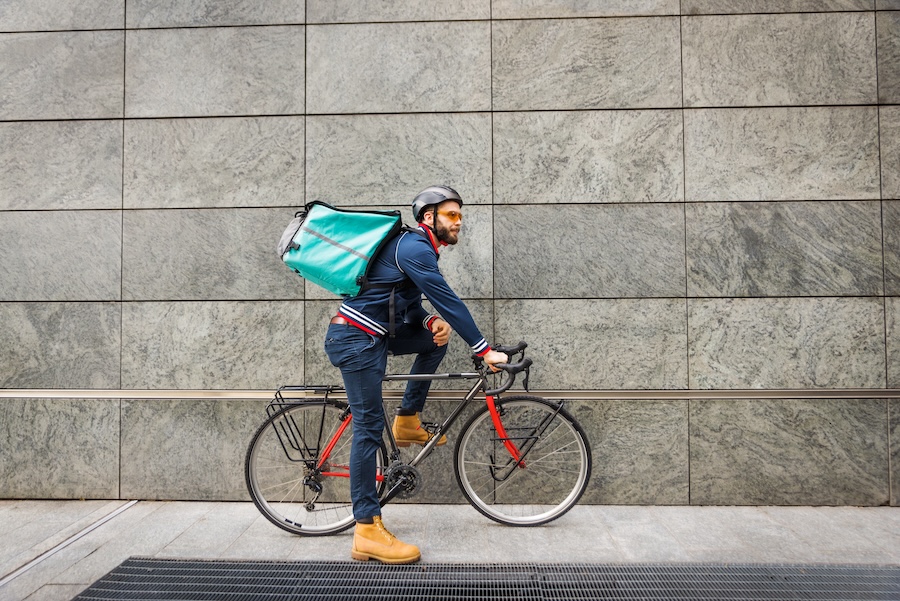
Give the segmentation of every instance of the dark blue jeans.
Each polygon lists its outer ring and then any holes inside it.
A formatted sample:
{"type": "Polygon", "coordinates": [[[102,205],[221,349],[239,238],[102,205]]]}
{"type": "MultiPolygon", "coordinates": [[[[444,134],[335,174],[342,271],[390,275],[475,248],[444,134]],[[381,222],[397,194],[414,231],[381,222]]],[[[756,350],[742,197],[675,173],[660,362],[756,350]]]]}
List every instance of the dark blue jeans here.
{"type": "MultiPolygon", "coordinates": [[[[434,344],[432,334],[423,328],[404,324],[397,326],[395,338],[384,338],[373,336],[352,325],[330,324],[325,338],[325,351],[333,365],[340,369],[353,417],[353,436],[350,460],[351,496],[356,520],[381,515],[376,486],[377,454],[385,424],[382,394],[382,384],[389,351],[394,355],[417,354],[411,372],[415,374],[434,373],[446,353],[447,346],[438,347],[434,344]]],[[[410,382],[403,397],[402,408],[422,411],[430,385],[430,381],[410,382]]]]}

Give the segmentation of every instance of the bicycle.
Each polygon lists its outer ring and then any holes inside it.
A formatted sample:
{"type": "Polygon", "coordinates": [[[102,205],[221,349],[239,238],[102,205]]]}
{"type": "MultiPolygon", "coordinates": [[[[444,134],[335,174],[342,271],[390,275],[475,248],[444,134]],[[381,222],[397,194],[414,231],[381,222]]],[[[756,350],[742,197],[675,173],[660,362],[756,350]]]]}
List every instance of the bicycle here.
{"type": "MultiPolygon", "coordinates": [[[[463,426],[455,446],[453,463],[457,483],[468,502],[487,518],[510,526],[538,526],[559,518],[577,503],[589,484],[592,465],[590,447],[583,428],[564,407],[564,402],[553,402],[534,395],[500,396],[512,386],[517,374],[525,372],[523,384],[526,392],[532,359],[524,356],[525,341],[511,347],[495,347],[497,351],[519,356],[519,362],[495,365],[505,373],[496,389],[487,387],[494,374],[478,357],[473,356],[475,372],[417,375],[386,375],[384,381],[458,378],[476,380],[467,394],[443,422],[426,425],[433,436],[410,461],[404,462],[387,418],[377,462],[377,487],[381,506],[396,498],[412,497],[423,483],[418,465],[429,456],[439,441],[481,391],[485,402],[463,426]]],[[[332,398],[344,392],[340,386],[282,386],[266,408],[267,418],[252,437],[245,460],[245,479],[254,504],[266,518],[280,528],[299,535],[314,536],[336,534],[355,524],[350,497],[349,459],[352,436],[352,417],[348,403],[332,398]],[[302,394],[298,399],[284,396],[290,393],[302,394]]]]}

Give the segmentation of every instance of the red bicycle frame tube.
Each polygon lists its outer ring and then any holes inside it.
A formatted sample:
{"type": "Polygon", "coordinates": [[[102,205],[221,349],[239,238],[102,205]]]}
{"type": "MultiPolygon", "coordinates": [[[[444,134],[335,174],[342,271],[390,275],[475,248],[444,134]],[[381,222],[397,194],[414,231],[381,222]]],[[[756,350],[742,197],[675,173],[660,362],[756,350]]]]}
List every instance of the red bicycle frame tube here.
{"type": "MultiPolygon", "coordinates": [[[[340,466],[347,471],[337,472],[320,472],[321,476],[333,477],[350,478],[349,467],[340,466]]],[[[384,479],[384,475],[379,473],[380,474],[376,474],[376,481],[381,483],[384,479]]]]}
{"type": "Polygon", "coordinates": [[[352,415],[348,415],[343,421],[321,455],[318,463],[317,468],[321,468],[330,455],[337,442],[350,424],[352,419],[352,415]]]}
{"type": "MultiPolygon", "coordinates": [[[[333,449],[351,423],[352,421],[352,415],[348,415],[341,424],[332,438],[329,442],[319,459],[317,467],[321,468],[330,456],[333,449]]],[[[320,472],[322,476],[339,477],[350,478],[349,468],[345,468],[347,471],[335,472],[320,472]]],[[[382,473],[375,476],[377,481],[383,481],[384,477],[382,473]]]]}
{"type": "Polygon", "coordinates": [[[517,466],[521,468],[525,467],[520,451],[513,442],[509,439],[501,420],[495,404],[494,397],[490,395],[486,395],[486,401],[496,431],[514,460],[517,462],[517,466]]]}

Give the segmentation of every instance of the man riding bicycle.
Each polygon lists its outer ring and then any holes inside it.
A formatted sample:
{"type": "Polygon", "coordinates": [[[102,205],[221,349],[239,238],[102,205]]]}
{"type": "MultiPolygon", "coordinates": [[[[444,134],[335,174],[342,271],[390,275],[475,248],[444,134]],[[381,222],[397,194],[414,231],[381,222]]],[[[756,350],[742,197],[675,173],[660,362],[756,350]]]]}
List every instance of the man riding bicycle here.
{"type": "MultiPolygon", "coordinates": [[[[417,194],[412,203],[413,215],[419,225],[415,230],[405,231],[389,242],[373,261],[366,288],[357,296],[345,299],[329,326],[325,342],[325,350],[332,364],[340,368],[353,418],[353,437],[350,462],[351,494],[356,525],[351,556],[360,560],[376,559],[385,563],[411,563],[420,560],[419,547],[401,542],[383,526],[376,484],[376,455],[381,442],[384,420],[382,385],[389,351],[393,355],[416,354],[411,374],[434,374],[445,354],[450,335],[454,329],[488,365],[508,362],[507,355],[493,350],[479,330],[467,308],[446,282],[438,267],[440,248],[457,243],[462,222],[462,199],[456,191],[446,186],[432,186],[417,194]],[[422,305],[423,294],[440,315],[429,314],[422,305]]],[[[422,425],[420,418],[431,381],[409,381],[393,423],[392,432],[399,446],[424,445],[432,436],[422,425]]],[[[446,444],[443,436],[436,445],[446,444]]]]}

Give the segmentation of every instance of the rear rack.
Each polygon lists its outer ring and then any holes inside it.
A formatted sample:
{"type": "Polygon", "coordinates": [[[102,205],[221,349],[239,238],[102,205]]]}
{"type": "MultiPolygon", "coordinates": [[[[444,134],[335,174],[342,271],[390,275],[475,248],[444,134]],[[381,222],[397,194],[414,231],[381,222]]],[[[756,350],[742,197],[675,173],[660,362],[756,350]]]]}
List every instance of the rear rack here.
{"type": "Polygon", "coordinates": [[[290,406],[305,403],[312,401],[326,401],[333,394],[344,394],[344,388],[340,386],[328,385],[312,385],[308,386],[292,385],[285,385],[276,390],[273,398],[266,407],[266,412],[269,417],[290,406]],[[305,393],[301,396],[285,396],[285,393],[305,393]]]}

